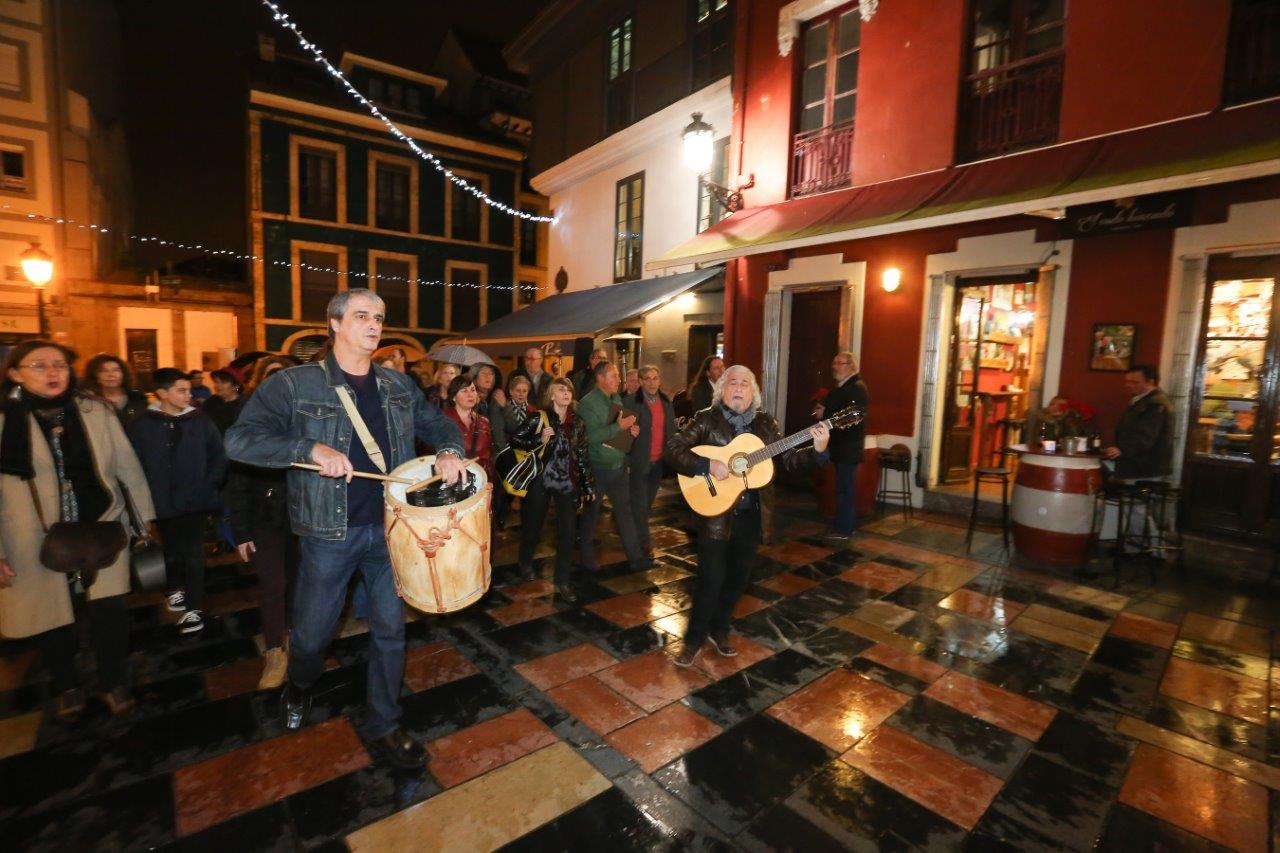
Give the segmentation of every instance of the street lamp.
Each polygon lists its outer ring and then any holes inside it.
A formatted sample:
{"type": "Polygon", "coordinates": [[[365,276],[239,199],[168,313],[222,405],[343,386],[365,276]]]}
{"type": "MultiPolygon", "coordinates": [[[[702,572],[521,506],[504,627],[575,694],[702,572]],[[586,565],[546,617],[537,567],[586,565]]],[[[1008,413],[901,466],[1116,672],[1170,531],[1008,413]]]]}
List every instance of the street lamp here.
{"type": "Polygon", "coordinates": [[[46,327],[44,297],[44,288],[52,280],[54,270],[52,257],[41,249],[38,241],[34,241],[20,256],[20,264],[24,275],[36,291],[37,295],[38,319],[39,335],[44,336],[46,327]]]}
{"type": "Polygon", "coordinates": [[[729,214],[742,209],[743,205],[742,191],[754,186],[753,174],[747,182],[732,190],[708,179],[704,174],[710,169],[713,160],[715,131],[713,126],[703,120],[700,111],[691,114],[692,121],[682,131],[683,149],[683,159],[686,166],[699,174],[700,187],[705,189],[729,214]]]}

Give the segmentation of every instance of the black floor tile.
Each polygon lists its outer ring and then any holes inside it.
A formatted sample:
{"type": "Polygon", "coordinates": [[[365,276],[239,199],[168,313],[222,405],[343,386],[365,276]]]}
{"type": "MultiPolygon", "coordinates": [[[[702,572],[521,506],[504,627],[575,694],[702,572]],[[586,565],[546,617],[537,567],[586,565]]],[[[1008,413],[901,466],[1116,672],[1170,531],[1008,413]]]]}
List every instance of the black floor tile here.
{"type": "Polygon", "coordinates": [[[1035,754],[1095,778],[1110,787],[1118,790],[1123,781],[1131,757],[1136,745],[1135,741],[1066,711],[1059,711],[1035,746],[1035,754]]]}
{"type": "Polygon", "coordinates": [[[556,615],[556,620],[559,624],[569,627],[587,640],[597,640],[618,632],[618,626],[588,610],[577,608],[564,611],[556,615]]]}
{"type": "Polygon", "coordinates": [[[1192,661],[1224,669],[1253,678],[1266,681],[1269,676],[1269,665],[1265,658],[1241,653],[1213,645],[1185,639],[1181,639],[1174,643],[1173,654],[1192,661]]]}
{"type": "Polygon", "coordinates": [[[776,650],[785,649],[801,643],[825,628],[831,617],[820,616],[821,605],[816,606],[788,599],[779,602],[770,607],[735,621],[735,629],[747,638],[776,650]]]}
{"type": "Polygon", "coordinates": [[[619,851],[672,851],[685,849],[685,844],[679,836],[653,820],[633,803],[617,787],[612,787],[582,805],[500,849],[510,851],[619,851]]]}
{"type": "Polygon", "coordinates": [[[1146,718],[1148,722],[1227,750],[1261,761],[1267,761],[1267,732],[1265,727],[1223,714],[1195,706],[1158,694],[1146,718]]]}
{"type": "Polygon", "coordinates": [[[1003,779],[1009,779],[1033,745],[1027,740],[928,697],[920,696],[899,710],[887,720],[888,724],[948,753],[1003,779]]]}
{"type": "Polygon", "coordinates": [[[1103,638],[1093,656],[1092,662],[1128,675],[1154,681],[1158,681],[1162,676],[1169,657],[1169,651],[1146,644],[1115,636],[1108,636],[1103,638]]]}
{"type": "Polygon", "coordinates": [[[966,672],[1008,690],[1035,698],[1045,695],[1050,690],[1065,693],[1072,689],[1088,661],[1088,655],[1072,649],[1039,641],[1015,632],[1011,632],[998,655],[987,661],[981,673],[966,672]]]}
{"type": "Polygon", "coordinates": [[[1101,833],[1106,816],[1116,796],[1116,790],[1093,778],[1032,753],[997,796],[975,829],[998,839],[1028,849],[1090,850],[1101,833]]]}
{"type": "Polygon", "coordinates": [[[751,679],[757,679],[787,696],[791,693],[833,669],[832,664],[814,659],[793,649],[786,649],[771,657],[755,664],[742,671],[751,679]]]}
{"type": "Polygon", "coordinates": [[[485,637],[501,650],[511,663],[519,663],[556,652],[581,643],[581,637],[572,630],[571,623],[567,623],[557,614],[520,623],[491,632],[485,637]]]}
{"type": "MultiPolygon", "coordinates": [[[[883,600],[911,609],[920,610],[936,606],[940,601],[947,597],[947,593],[909,584],[882,596],[883,600]]],[[[887,562],[884,560],[877,560],[877,562],[887,562]]]]}
{"type": "Polygon", "coordinates": [[[786,806],[827,835],[836,839],[851,849],[902,850],[914,849],[929,850],[956,849],[965,836],[963,830],[931,811],[840,760],[836,759],[828,763],[786,800],[786,806]],[[867,841],[871,841],[875,848],[866,848],[867,841]]]}
{"type": "Polygon", "coordinates": [[[645,624],[628,629],[617,631],[603,638],[596,640],[596,644],[617,658],[626,659],[663,647],[679,639],[650,624],[645,624]]]}
{"type": "Polygon", "coordinates": [[[423,741],[435,739],[515,709],[519,704],[498,689],[488,677],[482,674],[477,674],[405,697],[401,701],[404,714],[401,721],[402,726],[414,737],[423,741]]]}
{"type": "Polygon", "coordinates": [[[726,833],[734,836],[764,810],[787,796],[803,781],[829,760],[833,754],[823,746],[768,716],[760,715],[726,731],[654,774],[656,780],[726,833]]]}
{"type": "Polygon", "coordinates": [[[1082,674],[1069,695],[1067,708],[1101,723],[1114,722],[1115,714],[1126,714],[1144,718],[1153,706],[1158,688],[1157,682],[1123,674],[1115,670],[1093,664],[1084,667],[1082,674]]]}
{"type": "Polygon", "coordinates": [[[262,735],[252,696],[240,695],[177,711],[173,713],[140,721],[107,746],[109,750],[117,750],[126,757],[128,771],[140,775],[169,770],[200,761],[260,740],[262,735]]]}
{"type": "Polygon", "coordinates": [[[837,665],[846,663],[862,651],[876,644],[873,641],[834,627],[827,627],[796,645],[796,650],[816,659],[837,665]]]}
{"type": "Polygon", "coordinates": [[[258,657],[259,652],[254,640],[247,638],[234,638],[186,649],[180,648],[168,656],[166,665],[161,667],[159,671],[207,670],[242,660],[258,657]]]}
{"type": "Polygon", "coordinates": [[[163,774],[102,794],[81,799],[59,809],[8,822],[0,832],[3,838],[0,846],[12,851],[146,849],[161,845],[173,838],[174,811],[171,776],[163,774]]]}
{"type": "Polygon", "coordinates": [[[371,766],[290,796],[285,800],[298,838],[305,844],[313,844],[332,838],[341,838],[359,828],[439,792],[440,788],[426,772],[412,773],[371,766]]]}
{"type": "Polygon", "coordinates": [[[783,803],[768,810],[739,835],[736,841],[740,847],[753,853],[843,853],[850,850],[859,853],[877,853],[882,849],[875,839],[863,834],[860,827],[855,826],[838,838],[828,833],[783,803]]]}
{"type": "Polygon", "coordinates": [[[1036,599],[1035,603],[1041,604],[1070,613],[1099,621],[1110,622],[1115,616],[1117,611],[1110,610],[1099,606],[1056,595],[1048,592],[1042,592],[1036,599]]]}
{"type": "Polygon", "coordinates": [[[243,814],[223,823],[213,826],[161,848],[166,851],[180,851],[184,853],[225,853],[230,850],[261,851],[272,853],[296,850],[297,842],[289,823],[287,811],[283,803],[278,802],[257,810],[243,814]]]}
{"type": "Polygon", "coordinates": [[[764,683],[761,679],[739,672],[715,682],[689,695],[684,701],[691,708],[724,728],[731,727],[783,699],[783,694],[764,683]]]}
{"type": "Polygon", "coordinates": [[[855,658],[847,663],[844,667],[869,679],[911,696],[917,696],[929,687],[927,683],[907,674],[883,665],[866,658],[855,658]]]}
{"type": "Polygon", "coordinates": [[[639,769],[632,770],[615,778],[613,784],[651,819],[679,836],[684,844],[684,849],[709,853],[723,853],[737,848],[730,845],[724,835],[703,817],[639,769]]]}

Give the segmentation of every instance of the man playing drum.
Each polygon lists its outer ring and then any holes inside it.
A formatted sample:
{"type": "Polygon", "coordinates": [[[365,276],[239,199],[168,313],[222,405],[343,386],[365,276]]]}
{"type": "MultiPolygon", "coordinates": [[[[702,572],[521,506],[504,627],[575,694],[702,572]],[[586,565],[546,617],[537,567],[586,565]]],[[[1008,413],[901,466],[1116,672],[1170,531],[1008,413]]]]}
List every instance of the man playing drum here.
{"type": "Polygon", "coordinates": [[[336,293],[326,309],[333,347],[323,361],[278,371],[258,388],[226,435],[228,457],[245,464],[282,469],[297,463],[315,463],[321,471],[289,470],[290,521],[301,542],[301,566],[294,596],[288,677],[281,698],[286,728],[298,729],[305,723],[311,703],[310,690],[324,671],[324,654],[340,618],[349,581],[357,569],[362,573],[370,599],[370,643],[366,709],[361,733],[381,750],[389,763],[407,769],[425,764],[425,750],[399,727],[401,690],[405,661],[404,608],[398,595],[384,533],[383,486],[377,480],[353,479],[353,471],[383,473],[414,457],[414,437],[437,448],[438,470],[449,483],[465,477],[459,430],[436,407],[429,405],[408,376],[370,363],[380,339],[385,315],[384,300],[365,288],[336,293]]]}

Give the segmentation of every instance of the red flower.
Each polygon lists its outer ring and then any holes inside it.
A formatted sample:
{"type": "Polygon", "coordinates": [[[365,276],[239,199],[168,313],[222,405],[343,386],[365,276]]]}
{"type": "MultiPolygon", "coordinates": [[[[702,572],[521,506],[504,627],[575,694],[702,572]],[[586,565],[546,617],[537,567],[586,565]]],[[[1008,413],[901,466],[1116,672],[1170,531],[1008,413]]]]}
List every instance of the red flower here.
{"type": "Polygon", "coordinates": [[[810,394],[809,402],[816,404],[822,402],[829,395],[829,389],[825,388],[819,388],[810,394]]]}
{"type": "Polygon", "coordinates": [[[1081,420],[1092,420],[1096,414],[1095,408],[1081,401],[1073,400],[1069,400],[1067,404],[1068,410],[1072,412],[1081,420]]]}

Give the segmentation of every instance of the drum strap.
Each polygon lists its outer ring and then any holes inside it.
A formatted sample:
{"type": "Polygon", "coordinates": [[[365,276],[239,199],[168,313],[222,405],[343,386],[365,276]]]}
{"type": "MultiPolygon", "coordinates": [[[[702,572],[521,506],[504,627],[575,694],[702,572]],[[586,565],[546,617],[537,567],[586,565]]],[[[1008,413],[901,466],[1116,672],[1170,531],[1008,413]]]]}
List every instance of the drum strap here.
{"type": "Polygon", "coordinates": [[[359,413],[355,403],[346,387],[340,385],[335,388],[345,410],[349,417],[357,434],[369,457],[380,472],[386,473],[387,469],[382,452],[359,413]]]}

